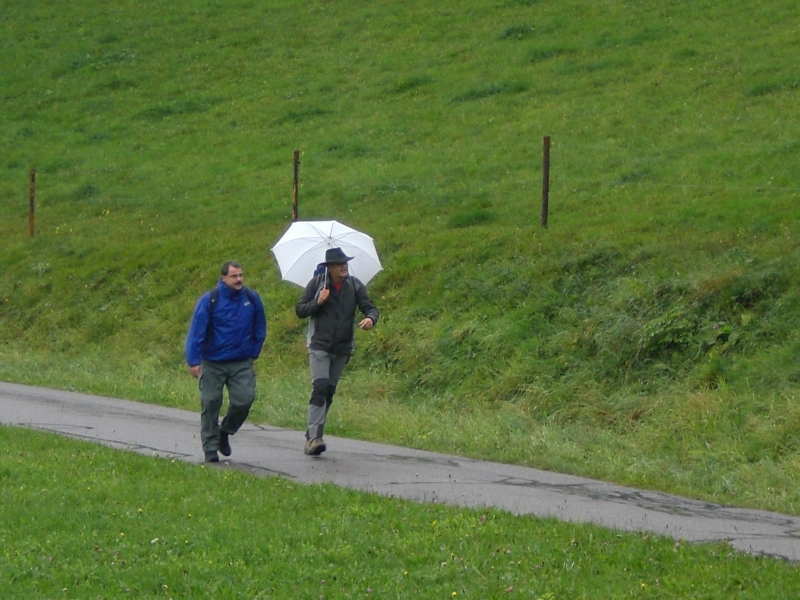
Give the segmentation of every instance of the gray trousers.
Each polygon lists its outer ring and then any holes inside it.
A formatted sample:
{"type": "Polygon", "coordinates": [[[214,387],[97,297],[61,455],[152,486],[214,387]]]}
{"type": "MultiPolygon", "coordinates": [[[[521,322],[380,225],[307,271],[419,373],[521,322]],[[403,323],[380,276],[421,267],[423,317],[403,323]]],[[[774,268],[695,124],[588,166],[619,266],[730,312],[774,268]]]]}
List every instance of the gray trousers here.
{"type": "Polygon", "coordinates": [[[306,433],[306,439],[312,440],[318,438],[322,438],[327,416],[340,378],[346,365],[350,358],[350,354],[343,355],[330,353],[318,350],[309,350],[309,360],[312,383],[312,391],[308,407],[308,427],[306,433]]]}
{"type": "Polygon", "coordinates": [[[204,452],[219,450],[219,436],[220,430],[231,435],[236,433],[246,420],[255,398],[256,384],[252,358],[243,361],[217,362],[202,360],[201,364],[202,368],[199,384],[201,407],[201,441],[204,452]],[[220,426],[219,417],[223,402],[223,387],[227,387],[229,404],[226,414],[220,426]]]}

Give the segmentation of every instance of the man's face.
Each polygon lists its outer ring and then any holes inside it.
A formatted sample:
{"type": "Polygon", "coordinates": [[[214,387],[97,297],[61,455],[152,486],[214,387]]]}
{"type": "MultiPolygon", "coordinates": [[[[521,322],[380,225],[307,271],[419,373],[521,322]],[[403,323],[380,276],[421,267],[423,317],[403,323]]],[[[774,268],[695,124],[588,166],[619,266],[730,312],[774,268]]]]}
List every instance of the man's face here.
{"type": "Polygon", "coordinates": [[[228,274],[221,277],[227,287],[233,290],[241,290],[243,286],[243,273],[242,269],[231,266],[229,267],[228,274]]]}
{"type": "Polygon", "coordinates": [[[335,283],[337,283],[343,280],[347,277],[348,273],[348,263],[339,263],[337,264],[331,264],[328,268],[335,283]]]}

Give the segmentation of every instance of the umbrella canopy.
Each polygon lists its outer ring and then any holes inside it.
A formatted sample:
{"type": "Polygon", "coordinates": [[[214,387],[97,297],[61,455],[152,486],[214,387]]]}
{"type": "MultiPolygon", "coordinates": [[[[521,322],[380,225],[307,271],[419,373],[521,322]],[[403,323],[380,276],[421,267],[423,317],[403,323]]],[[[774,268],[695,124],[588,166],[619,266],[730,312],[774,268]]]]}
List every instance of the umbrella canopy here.
{"type": "Polygon", "coordinates": [[[338,247],[353,258],[348,264],[350,274],[365,284],[383,269],[371,237],[336,221],[299,221],[293,223],[271,250],[277,261],[283,280],[305,287],[312,277],[317,266],[325,260],[325,253],[327,249],[338,247]]]}

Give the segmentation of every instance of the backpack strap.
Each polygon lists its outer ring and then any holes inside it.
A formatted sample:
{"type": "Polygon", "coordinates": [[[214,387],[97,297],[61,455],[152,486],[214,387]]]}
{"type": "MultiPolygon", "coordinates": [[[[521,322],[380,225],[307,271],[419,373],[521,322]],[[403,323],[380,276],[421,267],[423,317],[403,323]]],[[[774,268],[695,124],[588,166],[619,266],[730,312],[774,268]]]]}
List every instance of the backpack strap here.
{"type": "Polygon", "coordinates": [[[214,307],[218,299],[218,288],[215,287],[209,291],[210,297],[210,312],[214,313],[213,312],[214,307]]]}

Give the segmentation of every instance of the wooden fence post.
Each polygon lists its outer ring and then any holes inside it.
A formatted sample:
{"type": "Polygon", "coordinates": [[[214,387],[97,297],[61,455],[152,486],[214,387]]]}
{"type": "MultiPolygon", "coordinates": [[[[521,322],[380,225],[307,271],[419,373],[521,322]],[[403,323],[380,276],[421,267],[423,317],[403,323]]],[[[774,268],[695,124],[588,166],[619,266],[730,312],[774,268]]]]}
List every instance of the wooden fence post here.
{"type": "Polygon", "coordinates": [[[292,210],[292,222],[296,222],[298,219],[298,197],[299,179],[300,151],[298,150],[294,150],[293,173],[292,210]]]}
{"type": "Polygon", "coordinates": [[[543,175],[542,196],[541,215],[540,220],[542,228],[547,228],[548,224],[549,202],[549,187],[550,155],[550,136],[545,136],[543,139],[543,175]]]}
{"type": "Polygon", "coordinates": [[[35,227],[35,169],[31,169],[30,174],[29,204],[29,233],[30,237],[34,237],[35,227]]]}

